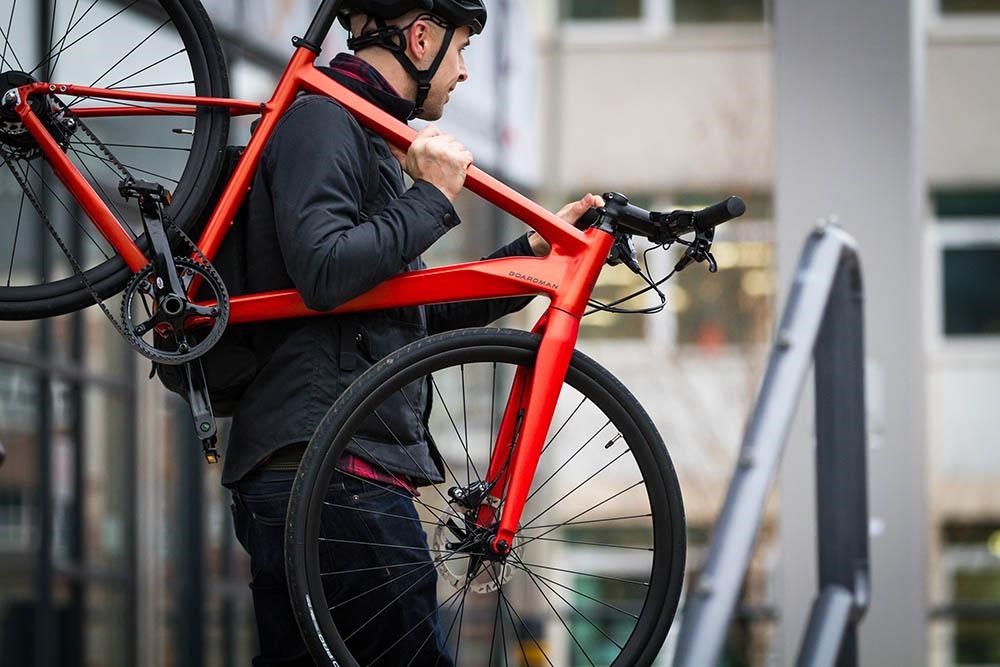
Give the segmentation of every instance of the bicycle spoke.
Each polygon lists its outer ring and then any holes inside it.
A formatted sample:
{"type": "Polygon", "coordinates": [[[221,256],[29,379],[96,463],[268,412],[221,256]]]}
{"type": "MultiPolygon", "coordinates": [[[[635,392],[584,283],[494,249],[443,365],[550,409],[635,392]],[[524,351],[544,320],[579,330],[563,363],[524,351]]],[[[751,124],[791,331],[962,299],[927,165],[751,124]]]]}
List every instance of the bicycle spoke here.
{"type": "Polygon", "coordinates": [[[490,654],[487,663],[488,667],[492,667],[493,663],[493,658],[495,646],[495,642],[497,631],[497,622],[500,618],[500,598],[498,593],[497,598],[497,607],[494,613],[494,619],[493,628],[490,637],[490,654]]]}
{"type": "Polygon", "coordinates": [[[12,276],[15,252],[23,211],[23,206],[26,194],[22,189],[14,238],[12,245],[10,263],[7,281],[7,287],[10,287],[12,276]]]}
{"type": "MultiPolygon", "coordinates": [[[[81,156],[85,155],[100,160],[102,163],[115,177],[120,179],[122,175],[113,165],[111,161],[105,157],[97,154],[90,147],[85,147],[82,152],[75,148],[74,148],[81,156]]],[[[88,146],[94,144],[85,144],[82,142],[71,141],[70,146],[88,146]]]]}
{"type": "MultiPolygon", "coordinates": [[[[380,422],[386,429],[397,443],[403,450],[414,464],[427,479],[431,479],[416,461],[401,440],[378,413],[376,409],[373,413],[380,422]]],[[[437,484],[431,486],[446,505],[446,506],[450,506],[448,499],[444,496],[438,488],[437,484]]],[[[454,514],[458,518],[462,519],[459,515],[454,514]]]]}
{"type": "Polygon", "coordinates": [[[607,543],[601,543],[585,541],[546,537],[541,536],[531,538],[531,541],[544,541],[600,547],[653,552],[653,547],[636,546],[607,543]]]}
{"type": "Polygon", "coordinates": [[[490,456],[488,466],[492,463],[492,461],[495,445],[495,439],[493,433],[494,419],[494,415],[496,404],[496,379],[497,363],[493,361],[492,366],[491,393],[490,406],[490,419],[489,436],[490,456]]]}
{"type": "MultiPolygon", "coordinates": [[[[351,634],[343,638],[346,643],[356,634],[394,604],[400,599],[421,581],[434,571],[432,568],[400,593],[392,600],[375,613],[359,627],[355,628],[351,634]]],[[[372,662],[376,662],[411,632],[416,626],[416,625],[399,638],[381,654],[372,662]]],[[[442,603],[434,610],[422,619],[417,625],[428,618],[434,613],[439,610],[444,603],[442,603]]],[[[456,592],[452,597],[458,596],[456,592]]]]}
{"type": "Polygon", "coordinates": [[[112,20],[132,7],[140,1],[134,0],[130,4],[120,10],[80,37],[64,47],[55,54],[51,54],[27,74],[32,74],[41,67],[48,64],[54,57],[60,57],[60,55],[71,48],[78,43],[98,30],[112,20]]]}
{"type": "Polygon", "coordinates": [[[162,23],[146,36],[110,67],[90,83],[88,87],[96,87],[102,78],[112,71],[126,59],[134,53],[146,42],[153,37],[164,27],[170,23],[169,18],[162,23]]]}
{"type": "MultiPolygon", "coordinates": [[[[641,480],[632,485],[596,504],[572,517],[570,520],[571,521],[601,506],[636,487],[643,484],[641,480]]],[[[548,534],[558,529],[559,525],[537,536],[533,536],[525,541],[522,546],[548,534]]],[[[530,527],[530,521],[529,524],[518,530],[530,527]]],[[[542,515],[536,515],[536,519],[542,515]]]]}
{"type": "Polygon", "coordinates": [[[31,169],[38,177],[42,184],[46,189],[59,203],[84,234],[89,238],[107,260],[111,258],[101,247],[89,232],[80,223],[67,205],[47,183],[40,173],[28,162],[27,167],[31,169]]]}
{"type": "MultiPolygon", "coordinates": [[[[142,145],[134,144],[106,143],[105,141],[102,145],[106,147],[127,148],[150,150],[167,150],[188,152],[192,151],[190,147],[142,145]]],[[[98,146],[96,142],[76,141],[74,143],[78,145],[94,146],[98,146]]]]}
{"type": "MultiPolygon", "coordinates": [[[[51,17],[48,44],[52,44],[54,40],[54,32],[57,13],[58,15],[58,0],[53,0],[53,6],[51,10],[51,17]]],[[[50,78],[54,70],[55,62],[53,63],[53,67],[49,69],[48,75],[50,78]]]]}
{"type": "Polygon", "coordinates": [[[117,80],[108,86],[110,88],[117,86],[122,83],[151,69],[156,66],[181,54],[186,53],[186,48],[182,48],[175,52],[158,60],[143,68],[132,73],[127,76],[117,80]]]}
{"type": "MultiPolygon", "coordinates": [[[[121,162],[122,166],[132,171],[138,172],[177,184],[180,182],[178,180],[167,176],[146,170],[136,166],[121,162]]],[[[91,156],[101,160],[108,164],[110,166],[115,164],[110,159],[99,155],[88,149],[87,151],[91,156]]],[[[71,145],[85,145],[79,142],[71,142],[71,145]]],[[[112,168],[113,172],[120,176],[122,175],[112,168]]]]}
{"type": "MultiPolygon", "coordinates": [[[[66,32],[68,32],[75,16],[79,5],[79,0],[75,0],[73,9],[67,22],[66,32]]],[[[58,65],[60,58],[56,57],[50,70],[49,76],[51,79],[58,65]]],[[[49,46],[53,44],[52,38],[50,36],[49,46]]],[[[55,20],[55,11],[53,11],[53,23],[55,20]]]]}
{"type": "Polygon", "coordinates": [[[9,44],[9,40],[5,36],[11,33],[12,24],[17,4],[17,0],[14,0],[12,6],[4,39],[4,46],[2,56],[0,56],[0,60],[7,69],[13,69],[7,64],[6,57],[9,44]]]}
{"type": "Polygon", "coordinates": [[[97,4],[98,0],[93,0],[87,9],[66,31],[57,44],[52,44],[41,62],[40,62],[27,74],[31,74],[44,65],[53,57],[53,52],[58,48],[64,44],[66,40],[72,32],[83,20],[97,4]]]}
{"type": "MultiPolygon", "coordinates": [[[[548,664],[552,667],[555,667],[538,641],[534,636],[530,629],[513,607],[508,598],[502,593],[501,589],[497,589],[500,591],[508,610],[508,614],[516,615],[522,627],[528,634],[532,641],[542,654],[548,664]]],[[[517,633],[516,624],[513,623],[513,616],[511,616],[512,624],[518,637],[519,644],[521,644],[522,654],[524,654],[524,650],[523,644],[520,639],[519,633],[517,633]]],[[[524,655],[525,664],[531,664],[526,655],[524,655]]]]}
{"type": "Polygon", "coordinates": [[[530,521],[526,522],[526,525],[530,525],[541,516],[560,503],[579,489],[588,482],[626,455],[629,451],[626,449],[609,462],[602,467],[560,498],[550,505],[540,513],[534,516],[530,521]]]}
{"type": "MultiPolygon", "coordinates": [[[[447,557],[441,556],[433,560],[421,561],[416,561],[411,563],[412,567],[407,571],[400,574],[395,577],[357,594],[352,597],[342,601],[330,608],[331,610],[339,608],[349,603],[412,574],[414,570],[418,570],[424,567],[436,568],[439,564],[453,559],[454,556],[447,557]]],[[[388,566],[381,566],[374,569],[388,569],[388,566]]]]}
{"type": "MultiPolygon", "coordinates": [[[[461,366],[462,392],[463,418],[463,426],[465,442],[471,444],[468,433],[468,417],[466,395],[465,366],[463,363],[461,366]]],[[[471,455],[467,455],[467,479],[471,482],[468,468],[470,464],[472,471],[477,479],[482,481],[483,477],[478,471],[471,455]]]]}
{"type": "Polygon", "coordinates": [[[580,402],[544,446],[539,455],[541,457],[562,431],[572,418],[586,401],[586,397],[582,397],[580,402]]]}
{"type": "MultiPolygon", "coordinates": [[[[559,528],[567,526],[588,524],[615,521],[624,521],[636,519],[649,518],[653,516],[650,512],[645,514],[615,517],[587,520],[577,522],[571,521],[564,522],[557,524],[544,524],[530,527],[536,529],[559,528]]],[[[521,527],[522,530],[529,527],[521,527]]]]}
{"type": "MultiPolygon", "coordinates": [[[[193,118],[190,114],[179,111],[146,105],[131,103],[116,99],[97,96],[87,96],[85,97],[77,97],[65,106],[70,107],[74,107],[85,101],[98,101],[103,103],[138,109],[148,109],[157,108],[161,109],[160,114],[164,116],[181,117],[188,119],[193,118]]],[[[91,107],[80,107],[80,109],[87,109],[91,107]]]]}
{"type": "MultiPolygon", "coordinates": [[[[114,200],[107,192],[101,183],[100,179],[97,178],[83,160],[84,155],[79,151],[75,149],[71,149],[78,157],[79,163],[90,176],[93,182],[98,188],[104,196],[104,200],[112,207],[117,216],[119,221],[125,222],[126,218],[117,206],[114,200]]],[[[132,230],[130,226],[126,224],[125,227],[132,235],[134,241],[139,236],[132,230]]]]}
{"type": "MultiPolygon", "coordinates": [[[[464,614],[464,607],[467,597],[469,588],[471,585],[471,581],[467,581],[466,585],[461,589],[462,595],[461,602],[459,606],[459,613],[453,617],[447,633],[446,633],[443,641],[445,650],[447,650],[447,644],[452,632],[454,629],[456,620],[459,620],[464,614]]],[[[456,646],[456,652],[454,660],[455,664],[458,665],[458,649],[456,646]]],[[[461,622],[459,624],[459,641],[460,643],[461,622]]],[[[435,665],[440,657],[435,661],[435,665]]]]}
{"type": "MultiPolygon", "coordinates": [[[[19,60],[12,46],[10,50],[11,55],[17,65],[17,69],[23,71],[24,69],[19,60]]],[[[9,33],[10,35],[10,27],[8,27],[8,31],[6,33],[0,26],[0,32],[6,44],[10,43],[9,33]]],[[[4,60],[4,63],[8,68],[13,69],[6,60],[4,60]]],[[[13,12],[11,18],[13,17],[13,12]]]]}
{"type": "Polygon", "coordinates": [[[422,623],[433,615],[441,610],[444,605],[448,604],[450,606],[461,591],[460,589],[453,594],[444,602],[439,604],[435,609],[430,612],[409,630],[400,637],[373,660],[371,664],[374,664],[391,650],[422,623]]]}
{"type": "MultiPolygon", "coordinates": [[[[440,401],[444,408],[449,420],[451,423],[457,438],[466,454],[467,461],[471,459],[471,457],[467,443],[463,440],[456,423],[438,386],[432,375],[431,380],[434,390],[436,391],[440,401]]],[[[471,479],[467,478],[467,482],[471,483],[471,479]]]]}
{"type": "MultiPolygon", "coordinates": [[[[419,421],[423,422],[423,416],[419,413],[416,410],[406,393],[400,389],[399,392],[403,397],[409,408],[413,416],[419,421]]],[[[442,455],[441,460],[445,467],[447,473],[450,474],[457,484],[461,482],[458,477],[451,468],[446,458],[442,455]]],[[[425,433],[427,433],[426,425],[425,427],[425,433]]],[[[427,437],[430,439],[429,432],[427,437]]]]}
{"type": "MultiPolygon", "coordinates": [[[[579,590],[543,576],[537,573],[532,574],[537,578],[565,589],[568,591],[597,603],[621,614],[628,616],[637,621],[639,620],[639,616],[630,612],[623,610],[600,599],[587,594],[579,590]]],[[[514,566],[526,572],[529,570],[522,565],[522,561],[518,558],[519,564],[514,566]]]]}
{"type": "Polygon", "coordinates": [[[562,470],[611,423],[610,418],[602,427],[589,438],[565,461],[547,478],[538,486],[531,493],[526,500],[526,502],[532,498],[558,474],[562,470]]]}
{"type": "Polygon", "coordinates": [[[639,586],[648,587],[648,582],[644,582],[596,574],[577,571],[545,565],[521,562],[527,567],[556,571],[591,578],[602,580],[611,581],[639,586]]]}
{"type": "Polygon", "coordinates": [[[405,516],[361,508],[324,501],[323,504],[329,507],[366,513],[391,518],[420,523],[436,527],[440,524],[437,523],[405,516]]]}
{"type": "MultiPolygon", "coordinates": [[[[440,521],[443,521],[445,517],[462,520],[462,517],[458,514],[445,509],[437,508],[426,503],[419,498],[412,496],[408,493],[401,490],[393,489],[387,489],[388,492],[394,495],[411,500],[423,507],[433,515],[440,521]]],[[[349,477],[362,481],[369,481],[352,473],[341,470],[340,472],[349,477]]],[[[380,464],[383,470],[391,475],[402,484],[403,480],[390,471],[384,465],[380,464]]]]}
{"type": "MultiPolygon", "coordinates": [[[[530,570],[526,569],[524,571],[535,587],[555,613],[559,617],[559,621],[563,626],[583,653],[592,666],[594,662],[569,628],[562,616],[556,609],[540,586],[535,578],[535,573],[530,570]]],[[[546,584],[545,587],[552,591],[556,596],[565,603],[582,618],[589,623],[596,630],[602,634],[606,639],[617,647],[620,652],[624,647],[613,639],[599,626],[573,605],[574,604],[562,596],[557,590],[546,584]]],[[[515,554],[514,560],[520,560],[515,554]]]]}
{"type": "Polygon", "coordinates": [[[182,81],[176,81],[151,84],[145,84],[122,86],[106,86],[103,88],[110,90],[133,90],[162,87],[167,87],[191,84],[195,84],[195,80],[186,80],[182,81]]]}

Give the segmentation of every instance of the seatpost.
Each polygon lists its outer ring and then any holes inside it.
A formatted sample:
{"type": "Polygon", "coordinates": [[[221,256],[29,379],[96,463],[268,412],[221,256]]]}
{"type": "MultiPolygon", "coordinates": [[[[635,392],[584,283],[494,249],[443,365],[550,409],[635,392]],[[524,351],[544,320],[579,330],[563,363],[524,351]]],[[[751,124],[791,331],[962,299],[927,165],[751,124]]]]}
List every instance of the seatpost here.
{"type": "Polygon", "coordinates": [[[304,38],[293,37],[292,44],[296,47],[305,47],[319,55],[323,43],[339,11],[343,0],[322,0],[320,5],[310,25],[304,38]]]}

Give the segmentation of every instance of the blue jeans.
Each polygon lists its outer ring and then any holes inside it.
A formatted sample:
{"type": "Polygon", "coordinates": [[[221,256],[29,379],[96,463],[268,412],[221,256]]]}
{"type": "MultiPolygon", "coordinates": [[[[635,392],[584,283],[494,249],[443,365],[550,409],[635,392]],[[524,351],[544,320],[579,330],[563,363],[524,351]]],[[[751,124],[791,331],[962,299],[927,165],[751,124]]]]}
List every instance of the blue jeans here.
{"type": "MultiPolygon", "coordinates": [[[[321,571],[339,573],[324,577],[327,599],[339,631],[359,664],[454,667],[445,647],[438,611],[436,591],[437,573],[430,564],[427,541],[411,496],[399,488],[351,478],[336,471],[327,490],[322,532],[320,547],[321,571]],[[392,548],[374,548],[372,544],[390,544],[392,548]]],[[[286,509],[295,472],[259,471],[247,476],[233,488],[233,513],[237,538],[250,556],[251,587],[261,652],[253,661],[254,667],[313,665],[298,629],[290,603],[284,566],[284,530],[286,509]]]]}

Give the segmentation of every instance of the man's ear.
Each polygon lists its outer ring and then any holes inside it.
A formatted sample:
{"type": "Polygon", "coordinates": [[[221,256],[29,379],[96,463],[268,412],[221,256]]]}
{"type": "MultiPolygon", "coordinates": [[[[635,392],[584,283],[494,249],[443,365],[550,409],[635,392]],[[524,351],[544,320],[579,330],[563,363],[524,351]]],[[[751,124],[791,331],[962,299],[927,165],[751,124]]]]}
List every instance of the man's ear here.
{"type": "Polygon", "coordinates": [[[418,18],[411,26],[407,46],[416,62],[421,62],[426,56],[430,48],[430,41],[432,36],[427,21],[418,18]]]}

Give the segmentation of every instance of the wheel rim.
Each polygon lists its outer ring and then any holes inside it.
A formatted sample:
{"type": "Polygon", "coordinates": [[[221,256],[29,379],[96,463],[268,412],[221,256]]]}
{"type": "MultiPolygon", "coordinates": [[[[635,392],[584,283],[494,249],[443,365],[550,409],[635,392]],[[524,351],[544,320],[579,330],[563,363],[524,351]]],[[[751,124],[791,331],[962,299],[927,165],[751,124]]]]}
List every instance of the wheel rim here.
{"type": "MultiPolygon", "coordinates": [[[[23,83],[25,76],[62,83],[186,95],[226,95],[224,76],[207,66],[205,45],[182,2],[170,0],[161,3],[107,0],[53,0],[46,5],[48,20],[44,38],[53,48],[42,54],[38,4],[15,0],[0,0],[0,67],[7,79],[23,83]]],[[[31,201],[37,200],[91,282],[104,297],[120,288],[129,273],[120,258],[34,151],[14,115],[0,130],[0,203],[9,214],[0,228],[0,246],[6,250],[0,258],[0,303],[15,309],[18,304],[90,296],[57,243],[52,239],[31,201]],[[46,275],[40,275],[37,259],[41,252],[48,258],[46,275]],[[25,193],[15,174],[29,187],[25,193]]],[[[51,133],[64,132],[64,152],[141,249],[146,245],[136,204],[125,202],[116,189],[121,176],[113,162],[118,159],[135,178],[160,182],[175,193],[168,214],[187,227],[204,203],[204,179],[215,175],[219,162],[212,144],[226,122],[225,113],[201,108],[196,116],[91,118],[74,118],[74,112],[94,106],[137,106],[131,102],[64,96],[59,98],[69,109],[43,118],[51,133]],[[80,126],[81,121],[97,138],[92,137],[80,126]],[[113,157],[106,155],[99,143],[108,149],[113,157]]]]}
{"type": "MultiPolygon", "coordinates": [[[[638,655],[647,655],[649,642],[660,642],[676,603],[674,563],[671,525],[660,473],[650,451],[638,446],[634,458],[624,446],[626,438],[634,443],[644,436],[623,410],[589,430],[581,426],[588,411],[604,412],[610,396],[576,370],[567,378],[576,388],[566,387],[544,451],[509,565],[514,572],[492,577],[507,577],[498,594],[461,592],[437,563],[413,567],[438,580],[438,605],[441,610],[441,632],[458,664],[505,664],[504,660],[534,664],[637,664],[638,655]],[[599,493],[586,493],[600,486],[599,493]]],[[[434,370],[435,407],[430,427],[443,451],[461,452],[468,469],[449,463],[446,484],[424,490],[416,502],[421,524],[431,540],[429,556],[463,573],[462,559],[435,541],[445,518],[459,519],[445,487],[462,479],[483,477],[476,470],[484,465],[472,450],[477,430],[486,433],[488,417],[484,408],[502,388],[492,389],[494,364],[475,363],[477,349],[438,356],[466,362],[449,380],[428,361],[410,370],[402,382],[434,370]],[[476,391],[477,408],[470,405],[475,367],[490,377],[490,392],[476,391]],[[459,387],[465,379],[465,403],[443,408],[449,388],[459,387]],[[459,444],[448,447],[446,436],[459,444]]],[[[317,546],[323,538],[321,511],[314,502],[307,511],[311,519],[306,535],[306,565],[313,600],[324,592],[314,583],[359,574],[321,560],[317,546]]],[[[333,613],[315,612],[325,642],[332,646],[364,635],[364,625],[338,631],[333,623],[358,605],[358,590],[335,599],[333,613]]],[[[394,664],[392,641],[385,641],[380,654],[360,657],[355,664],[394,664]]],[[[500,377],[505,364],[530,362],[532,352],[506,349],[507,361],[496,365],[500,377]]],[[[327,479],[347,436],[342,432],[323,465],[327,479]]],[[[408,584],[417,577],[393,566],[394,578],[408,584]]],[[[435,640],[428,626],[420,627],[427,639],[423,651],[435,640]]],[[[365,612],[366,623],[377,624],[381,613],[365,612]]],[[[325,511],[347,512],[327,499],[325,511]]],[[[378,391],[364,403],[378,402],[378,391]]],[[[349,421],[344,431],[356,431],[349,421]]]]}

